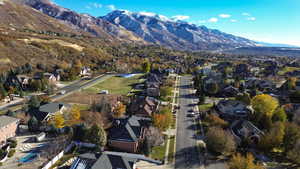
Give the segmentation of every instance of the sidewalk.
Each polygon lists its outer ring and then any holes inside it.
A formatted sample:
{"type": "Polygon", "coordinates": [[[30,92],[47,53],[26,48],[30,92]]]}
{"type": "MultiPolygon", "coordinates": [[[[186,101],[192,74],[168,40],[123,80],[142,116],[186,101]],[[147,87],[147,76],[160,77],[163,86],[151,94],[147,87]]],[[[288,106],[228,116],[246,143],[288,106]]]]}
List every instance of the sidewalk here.
{"type": "MultiPolygon", "coordinates": [[[[170,142],[171,136],[175,136],[174,148],[174,152],[173,156],[175,156],[176,150],[175,152],[176,147],[175,149],[176,143],[176,126],[175,129],[171,129],[169,126],[169,128],[165,133],[167,134],[168,138],[166,148],[165,154],[165,158],[164,160],[165,164],[168,164],[169,156],[170,142]]],[[[176,96],[178,92],[178,82],[179,76],[176,76],[175,85],[175,87],[173,91],[174,95],[173,96],[173,102],[171,104],[172,106],[171,111],[173,114],[175,106],[177,105],[176,100],[176,96]]],[[[177,124],[177,119],[176,122],[177,124]]],[[[174,169],[174,166],[173,167],[174,169]]]]}

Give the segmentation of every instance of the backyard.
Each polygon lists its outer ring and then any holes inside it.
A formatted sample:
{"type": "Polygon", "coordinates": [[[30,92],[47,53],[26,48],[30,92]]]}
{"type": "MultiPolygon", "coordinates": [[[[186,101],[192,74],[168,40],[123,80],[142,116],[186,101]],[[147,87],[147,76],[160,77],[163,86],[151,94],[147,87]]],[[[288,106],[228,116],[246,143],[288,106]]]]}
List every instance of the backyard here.
{"type": "Polygon", "coordinates": [[[84,92],[96,94],[103,90],[108,90],[109,94],[127,95],[133,88],[134,85],[138,83],[142,83],[144,80],[140,78],[144,75],[140,74],[142,75],[136,75],[132,77],[127,78],[114,76],[93,86],[84,90],[84,92]]]}

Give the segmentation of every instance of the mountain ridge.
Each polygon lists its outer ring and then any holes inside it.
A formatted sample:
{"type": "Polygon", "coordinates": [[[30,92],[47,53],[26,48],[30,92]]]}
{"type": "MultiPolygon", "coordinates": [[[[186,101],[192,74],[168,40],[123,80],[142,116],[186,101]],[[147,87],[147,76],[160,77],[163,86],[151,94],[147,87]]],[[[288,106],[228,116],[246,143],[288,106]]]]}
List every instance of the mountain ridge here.
{"type": "Polygon", "coordinates": [[[215,50],[231,48],[245,47],[252,46],[256,46],[256,42],[244,38],[225,33],[215,29],[210,29],[204,26],[199,26],[182,21],[177,21],[169,19],[161,15],[155,14],[149,15],[141,13],[131,12],[124,10],[116,10],[102,17],[98,17],[113,23],[119,27],[124,28],[135,33],[146,41],[157,44],[176,49],[190,50],[215,50]]]}
{"type": "Polygon", "coordinates": [[[143,40],[133,34],[125,29],[121,29],[110,23],[104,20],[92,16],[87,14],[81,14],[66,8],[60,6],[56,4],[49,0],[13,0],[18,3],[24,4],[45,14],[55,19],[63,21],[77,29],[83,31],[87,32],[97,37],[108,39],[112,41],[116,39],[119,40],[132,41],[144,43],[143,40]]]}
{"type": "Polygon", "coordinates": [[[17,2],[25,4],[41,12],[58,20],[60,20],[79,30],[87,32],[97,37],[113,40],[116,39],[120,41],[131,42],[137,42],[140,44],[154,44],[178,50],[200,51],[201,50],[217,50],[232,49],[242,47],[249,47],[256,46],[255,42],[247,39],[222,32],[218,30],[208,28],[204,26],[199,26],[182,21],[176,21],[168,18],[162,15],[155,14],[144,12],[137,13],[126,11],[117,10],[110,13],[105,16],[96,17],[86,14],[80,14],[76,12],[59,6],[48,0],[13,0],[17,2]]]}

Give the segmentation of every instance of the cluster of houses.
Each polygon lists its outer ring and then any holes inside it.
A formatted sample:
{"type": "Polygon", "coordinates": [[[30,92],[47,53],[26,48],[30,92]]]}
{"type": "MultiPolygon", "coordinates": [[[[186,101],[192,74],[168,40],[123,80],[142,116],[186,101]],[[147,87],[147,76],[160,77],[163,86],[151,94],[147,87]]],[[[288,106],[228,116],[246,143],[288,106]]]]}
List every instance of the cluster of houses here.
{"type": "Polygon", "coordinates": [[[81,169],[81,167],[85,169],[90,168],[101,168],[105,169],[109,168],[136,169],[136,162],[141,160],[157,164],[161,164],[161,162],[150,159],[142,155],[139,155],[144,144],[145,136],[147,128],[151,125],[151,118],[153,114],[158,111],[160,105],[160,101],[158,99],[160,95],[159,88],[163,82],[163,78],[167,74],[163,73],[159,73],[149,73],[146,78],[145,84],[137,84],[136,89],[145,89],[138,95],[136,95],[131,98],[131,102],[128,109],[131,115],[120,118],[114,118],[111,127],[107,130],[108,134],[108,141],[107,146],[115,152],[107,151],[101,152],[97,154],[86,154],[80,155],[77,159],[73,164],[71,168],[74,169],[81,169]]]}
{"type": "MultiPolygon", "coordinates": [[[[161,164],[161,162],[149,159],[142,155],[139,155],[143,147],[147,129],[152,125],[152,115],[159,110],[161,103],[159,99],[160,94],[159,90],[167,74],[165,73],[149,73],[146,77],[143,86],[144,92],[139,93],[138,95],[132,96],[130,104],[127,108],[131,115],[113,119],[110,126],[107,130],[107,148],[112,151],[105,151],[94,153],[81,154],[76,158],[71,167],[73,169],[82,169],[99,168],[100,165],[102,169],[112,168],[117,168],[136,169],[136,162],[141,160],[159,164],[161,164]]],[[[63,102],[52,102],[38,106],[29,113],[37,119],[38,123],[37,131],[42,132],[34,139],[39,140],[45,138],[47,132],[50,131],[49,121],[57,114],[62,114],[71,110],[71,105],[63,102]]],[[[6,116],[0,116],[0,133],[1,135],[0,140],[3,145],[7,139],[15,136],[18,127],[19,121],[18,119],[6,116]]],[[[51,74],[47,74],[51,78],[51,74]]]]}
{"type": "Polygon", "coordinates": [[[254,96],[260,94],[267,94],[278,99],[281,104],[283,104],[287,114],[292,114],[299,110],[299,102],[293,102],[291,99],[291,94],[294,93],[300,89],[300,83],[299,79],[300,75],[299,66],[299,60],[289,64],[283,65],[275,60],[261,59],[263,60],[251,60],[247,63],[242,63],[234,64],[230,62],[222,62],[218,64],[211,64],[201,63],[202,69],[198,70],[196,73],[201,75],[202,79],[202,90],[207,95],[217,97],[219,101],[215,104],[211,110],[211,112],[228,122],[229,122],[231,131],[237,143],[241,143],[244,140],[250,140],[253,144],[258,143],[261,137],[264,133],[249,120],[250,115],[254,113],[254,110],[247,104],[240,100],[236,100],[237,96],[247,93],[251,96],[254,96]],[[217,92],[212,95],[209,92],[211,83],[218,85],[217,92]],[[285,66],[293,66],[294,68],[285,73],[279,73],[280,71],[285,70],[285,66]],[[290,84],[287,84],[289,78],[294,78],[297,80],[290,84]],[[291,89],[291,85],[295,85],[293,89],[291,89]]]}

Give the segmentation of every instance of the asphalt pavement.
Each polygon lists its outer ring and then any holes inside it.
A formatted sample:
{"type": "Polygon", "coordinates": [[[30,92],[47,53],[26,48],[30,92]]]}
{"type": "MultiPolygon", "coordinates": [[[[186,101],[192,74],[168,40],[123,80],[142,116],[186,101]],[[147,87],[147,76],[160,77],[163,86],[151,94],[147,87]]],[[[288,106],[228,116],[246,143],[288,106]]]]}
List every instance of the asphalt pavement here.
{"type": "Polygon", "coordinates": [[[193,111],[194,105],[194,98],[192,92],[192,76],[182,76],[180,81],[179,94],[179,101],[180,109],[177,114],[177,127],[176,146],[175,165],[175,169],[200,169],[201,167],[200,159],[200,155],[198,151],[196,136],[196,132],[197,128],[195,124],[194,118],[187,115],[193,111]]]}
{"type": "MultiPolygon", "coordinates": [[[[59,91],[58,90],[56,95],[50,96],[50,98],[54,101],[60,99],[69,95],[75,92],[89,87],[94,85],[95,84],[103,81],[110,77],[111,77],[117,74],[105,74],[96,77],[88,81],[81,79],[67,86],[62,88],[59,91]],[[60,91],[65,91],[65,93],[63,94],[59,94],[60,91]]],[[[10,109],[10,108],[21,105],[24,103],[24,100],[11,104],[10,104],[2,106],[0,108],[1,111],[10,109]]],[[[20,111],[18,110],[17,110],[15,111],[20,111]]]]}

